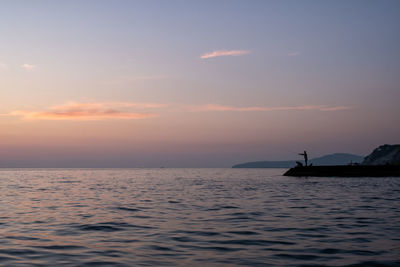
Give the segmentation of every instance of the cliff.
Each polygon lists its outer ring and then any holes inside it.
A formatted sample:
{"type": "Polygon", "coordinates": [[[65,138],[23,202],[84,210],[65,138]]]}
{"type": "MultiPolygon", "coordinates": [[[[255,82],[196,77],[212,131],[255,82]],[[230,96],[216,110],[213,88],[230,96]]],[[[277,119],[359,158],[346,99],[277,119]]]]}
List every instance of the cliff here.
{"type": "Polygon", "coordinates": [[[361,164],[364,165],[385,165],[389,164],[392,165],[400,165],[400,146],[399,144],[395,145],[390,145],[386,144],[381,146],[380,146],[374,150],[371,154],[367,156],[361,164]]]}

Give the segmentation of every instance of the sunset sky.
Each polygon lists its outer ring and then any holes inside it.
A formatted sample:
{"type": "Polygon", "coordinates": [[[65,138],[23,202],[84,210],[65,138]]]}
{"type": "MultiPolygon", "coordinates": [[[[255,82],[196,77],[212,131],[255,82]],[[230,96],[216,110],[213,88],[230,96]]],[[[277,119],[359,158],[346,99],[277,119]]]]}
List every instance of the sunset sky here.
{"type": "Polygon", "coordinates": [[[297,159],[296,153],[306,149],[311,157],[338,152],[367,155],[378,145],[400,143],[400,1],[198,1],[1,1],[0,3],[0,167],[226,167],[245,161],[297,159]]]}

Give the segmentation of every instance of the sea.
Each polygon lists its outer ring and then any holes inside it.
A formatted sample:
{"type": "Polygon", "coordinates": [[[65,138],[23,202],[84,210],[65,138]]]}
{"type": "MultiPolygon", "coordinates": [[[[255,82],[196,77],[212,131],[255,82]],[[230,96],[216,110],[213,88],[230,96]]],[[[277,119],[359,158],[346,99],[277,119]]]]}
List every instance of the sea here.
{"type": "Polygon", "coordinates": [[[400,178],[391,177],[381,178],[299,178],[281,176],[285,169],[161,169],[0,169],[0,266],[276,266],[400,266],[400,178]]]}

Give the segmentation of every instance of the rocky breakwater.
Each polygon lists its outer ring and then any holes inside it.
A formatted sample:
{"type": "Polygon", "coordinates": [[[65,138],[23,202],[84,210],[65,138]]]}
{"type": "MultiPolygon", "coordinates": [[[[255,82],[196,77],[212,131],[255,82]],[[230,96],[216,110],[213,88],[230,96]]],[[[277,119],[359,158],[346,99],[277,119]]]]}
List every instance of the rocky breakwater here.
{"type": "Polygon", "coordinates": [[[379,177],[400,176],[400,145],[386,145],[388,144],[377,147],[371,154],[364,158],[363,162],[361,164],[357,164],[330,166],[298,166],[290,169],[283,175],[288,176],[305,176],[328,177],[379,177]]]}

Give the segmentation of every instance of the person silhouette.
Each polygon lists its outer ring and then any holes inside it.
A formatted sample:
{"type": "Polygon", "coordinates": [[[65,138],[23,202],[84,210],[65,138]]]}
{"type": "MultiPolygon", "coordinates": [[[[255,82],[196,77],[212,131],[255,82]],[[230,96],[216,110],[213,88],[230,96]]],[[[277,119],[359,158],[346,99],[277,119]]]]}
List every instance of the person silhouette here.
{"type": "Polygon", "coordinates": [[[305,164],[305,166],[308,166],[308,156],[306,151],[303,152],[305,153],[300,153],[298,154],[304,156],[305,164]]]}

